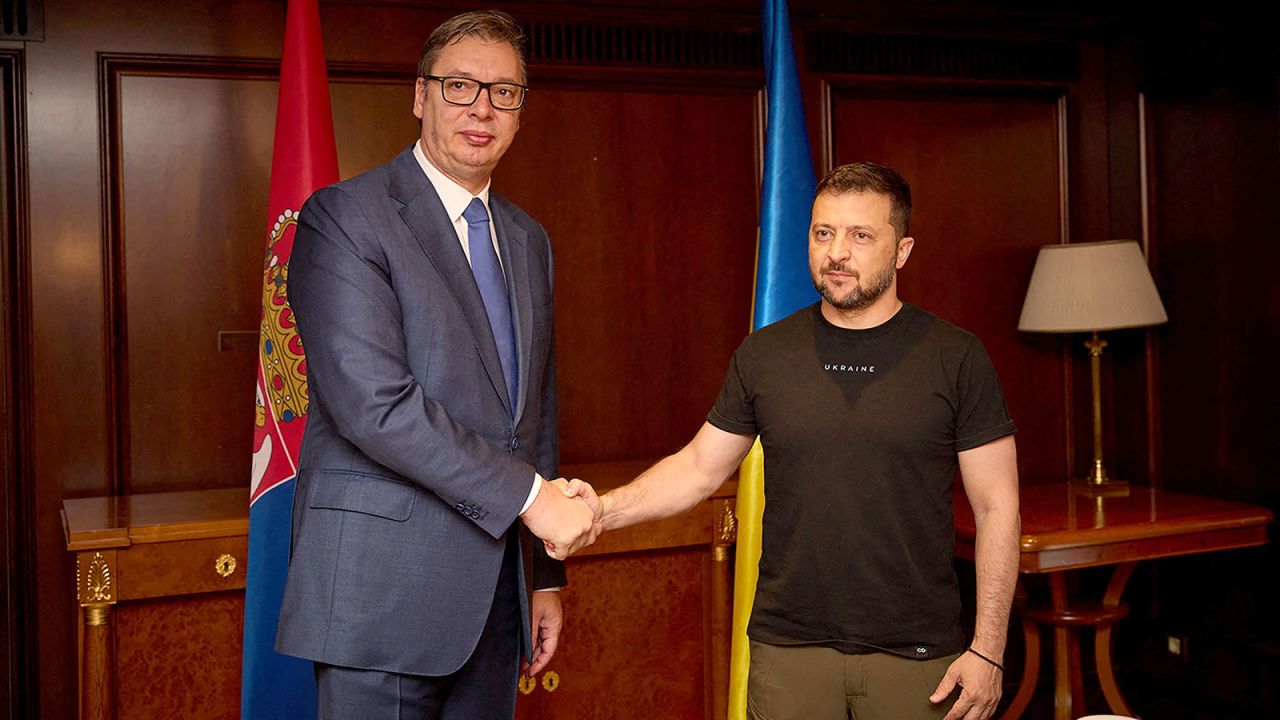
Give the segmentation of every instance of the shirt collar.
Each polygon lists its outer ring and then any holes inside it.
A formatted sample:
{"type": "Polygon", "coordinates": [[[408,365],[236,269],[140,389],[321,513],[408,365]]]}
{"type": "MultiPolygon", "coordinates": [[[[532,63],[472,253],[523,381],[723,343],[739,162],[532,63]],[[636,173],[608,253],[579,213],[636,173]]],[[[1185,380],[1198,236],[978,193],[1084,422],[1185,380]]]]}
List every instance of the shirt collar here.
{"type": "Polygon", "coordinates": [[[421,147],[422,142],[420,138],[414,145],[412,153],[434,188],[442,203],[451,222],[457,222],[474,197],[479,197],[488,211],[489,208],[489,194],[491,182],[487,182],[478,194],[473,195],[466,189],[448,177],[431,163],[427,158],[421,147]]]}

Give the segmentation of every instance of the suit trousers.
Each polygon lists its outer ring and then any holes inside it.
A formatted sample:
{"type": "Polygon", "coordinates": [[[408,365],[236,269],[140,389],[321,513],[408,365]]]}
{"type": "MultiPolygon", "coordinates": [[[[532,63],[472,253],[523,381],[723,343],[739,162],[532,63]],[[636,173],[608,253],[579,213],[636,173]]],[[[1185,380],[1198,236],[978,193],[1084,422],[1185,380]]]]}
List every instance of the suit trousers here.
{"type": "Polygon", "coordinates": [[[514,526],[506,533],[506,547],[491,609],[475,650],[459,670],[446,676],[433,677],[351,668],[315,663],[318,692],[318,720],[511,720],[514,715],[520,648],[520,631],[517,564],[519,560],[518,527],[514,526]]]}

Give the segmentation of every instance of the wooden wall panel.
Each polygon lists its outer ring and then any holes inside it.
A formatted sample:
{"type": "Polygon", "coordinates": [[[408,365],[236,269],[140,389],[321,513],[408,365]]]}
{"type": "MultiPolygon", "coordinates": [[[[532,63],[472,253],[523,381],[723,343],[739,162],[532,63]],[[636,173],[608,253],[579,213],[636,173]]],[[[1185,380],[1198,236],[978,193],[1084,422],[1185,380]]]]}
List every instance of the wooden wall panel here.
{"type": "Polygon", "coordinates": [[[1280,154],[1277,150],[1276,86],[1263,93],[1241,96],[1224,88],[1195,97],[1156,95],[1151,102],[1154,191],[1157,197],[1152,240],[1155,276],[1171,321],[1157,332],[1160,352],[1164,488],[1276,503],[1280,498],[1280,457],[1275,450],[1280,432],[1280,387],[1274,367],[1275,338],[1280,337],[1280,290],[1273,273],[1280,254],[1276,228],[1280,226],[1280,154]]]}
{"type": "MultiPolygon", "coordinates": [[[[1147,94],[1146,148],[1150,215],[1150,261],[1170,322],[1152,332],[1157,366],[1158,432],[1155,456],[1163,489],[1254,502],[1280,514],[1280,457],[1276,451],[1280,422],[1280,387],[1274,367],[1275,338],[1280,335],[1280,295],[1273,275],[1280,258],[1276,227],[1280,225],[1280,82],[1277,74],[1257,78],[1258,70],[1228,64],[1241,40],[1235,34],[1198,40],[1222,49],[1188,57],[1181,46],[1167,48],[1163,61],[1173,64],[1147,94]]],[[[1134,707],[1150,717],[1272,717],[1280,715],[1275,679],[1280,675],[1280,618],[1271,607],[1280,586],[1280,549],[1274,524],[1269,546],[1199,557],[1162,560],[1151,564],[1149,586],[1139,585],[1135,607],[1148,606],[1150,613],[1133,621],[1139,631],[1125,640],[1136,679],[1150,687],[1147,708],[1134,707]],[[1184,661],[1172,661],[1158,651],[1167,632],[1185,636],[1189,653],[1184,661]],[[1180,695],[1165,700],[1164,688],[1178,686],[1180,695]]]]}
{"type": "Polygon", "coordinates": [[[239,485],[247,478],[251,445],[258,320],[261,306],[261,262],[276,89],[276,82],[173,77],[127,77],[122,80],[120,116],[123,238],[117,250],[122,257],[124,307],[117,309],[125,325],[123,417],[129,452],[120,485],[124,492],[159,492],[239,485]]]}
{"type": "Polygon", "coordinates": [[[716,398],[730,354],[748,332],[756,234],[755,90],[746,88],[731,92],[613,92],[560,88],[530,94],[530,106],[515,144],[495,175],[495,186],[548,227],[555,253],[562,461],[569,463],[657,457],[676,450],[693,436],[716,398]]]}
{"type": "Polygon", "coordinates": [[[0,656],[0,707],[9,707],[17,702],[14,684],[18,656],[16,640],[20,627],[15,614],[14,595],[23,585],[15,563],[11,562],[19,534],[13,499],[21,486],[16,452],[21,441],[17,428],[19,405],[14,396],[18,372],[15,353],[18,347],[15,324],[16,314],[11,308],[17,276],[11,248],[17,244],[12,236],[10,219],[14,210],[10,197],[12,171],[11,162],[12,145],[9,141],[13,103],[16,99],[10,57],[0,55],[0,151],[0,208],[0,434],[0,501],[5,507],[0,513],[0,580],[0,648],[6,648],[0,656]]]}
{"type": "MultiPolygon", "coordinates": [[[[574,462],[657,456],[673,450],[696,431],[722,380],[724,362],[745,334],[754,261],[755,91],[703,96],[680,92],[612,93],[560,89],[539,93],[496,185],[550,227],[557,244],[566,459],[574,462]],[[635,156],[628,149],[646,141],[671,151],[635,156]],[[570,202],[565,187],[577,187],[584,202],[570,202]],[[604,297],[617,314],[595,312],[604,297]],[[602,376],[617,392],[599,393],[602,376]]],[[[152,76],[132,58],[135,74],[119,80],[119,136],[122,236],[117,242],[116,317],[127,338],[117,358],[121,444],[128,448],[120,488],[136,493],[238,483],[244,463],[231,449],[248,446],[250,397],[238,388],[253,371],[252,328],[256,327],[260,201],[266,194],[275,83],[255,78],[220,78],[217,62],[199,70],[215,77],[156,75],[174,71],[159,58],[152,76]]],[[[366,170],[411,143],[417,128],[405,110],[412,95],[407,83],[334,83],[343,176],[366,170]],[[401,116],[404,134],[366,131],[372,111],[401,116]]]]}
{"type": "Polygon", "coordinates": [[[953,89],[944,94],[884,95],[837,88],[832,91],[831,128],[835,164],[871,159],[899,170],[912,186],[913,214],[910,232],[917,241],[907,264],[898,277],[900,297],[974,333],[984,342],[1000,375],[1011,414],[1018,425],[1019,465],[1023,482],[1055,481],[1065,477],[1066,400],[1059,338],[1022,334],[1015,330],[1038,247],[1064,239],[1060,102],[1053,94],[1023,95],[959,94],[953,89]]]}
{"type": "MultiPolygon", "coordinates": [[[[136,493],[237,486],[247,478],[261,282],[261,264],[277,85],[272,79],[221,77],[235,73],[235,64],[198,66],[199,60],[155,58],[153,68],[120,79],[118,128],[108,130],[120,136],[119,168],[122,233],[114,250],[122,267],[117,296],[124,305],[115,312],[127,335],[115,367],[121,376],[121,443],[128,449],[120,478],[121,491],[136,493]],[[184,75],[170,76],[177,61],[184,75]]],[[[332,84],[342,177],[364,171],[397,153],[417,133],[410,108],[410,85],[348,79],[332,84]],[[389,119],[380,132],[368,132],[372,119],[382,113],[389,119]]],[[[132,58],[135,67],[152,61],[132,58]]]]}
{"type": "Polygon", "coordinates": [[[386,162],[417,139],[419,131],[416,119],[412,114],[413,86],[413,69],[403,69],[403,78],[380,81],[360,76],[363,72],[357,67],[349,81],[331,80],[330,84],[340,176],[345,179],[366,171],[386,162]]]}
{"type": "Polygon", "coordinates": [[[20,49],[0,48],[0,709],[0,717],[15,719],[34,715],[35,674],[31,661],[37,635],[30,621],[35,609],[35,559],[30,447],[32,389],[31,385],[29,239],[27,199],[25,71],[24,54],[20,49]]]}

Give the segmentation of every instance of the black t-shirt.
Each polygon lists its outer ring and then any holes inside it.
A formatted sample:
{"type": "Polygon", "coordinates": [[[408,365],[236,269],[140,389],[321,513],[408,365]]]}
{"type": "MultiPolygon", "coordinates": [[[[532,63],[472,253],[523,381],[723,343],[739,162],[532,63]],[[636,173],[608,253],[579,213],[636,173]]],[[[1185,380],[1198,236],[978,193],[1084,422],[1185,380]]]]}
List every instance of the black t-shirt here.
{"type": "Polygon", "coordinates": [[[963,651],[959,593],[952,561],[955,546],[951,498],[959,453],[1014,433],[994,368],[977,337],[907,303],[883,325],[864,330],[848,330],[829,324],[816,304],[750,335],[735,352],[722,389],[707,421],[728,433],[760,436],[764,451],[766,499],[758,586],[748,633],[755,640],[776,644],[824,644],[850,653],[885,650],[916,659],[929,659],[963,651]]]}

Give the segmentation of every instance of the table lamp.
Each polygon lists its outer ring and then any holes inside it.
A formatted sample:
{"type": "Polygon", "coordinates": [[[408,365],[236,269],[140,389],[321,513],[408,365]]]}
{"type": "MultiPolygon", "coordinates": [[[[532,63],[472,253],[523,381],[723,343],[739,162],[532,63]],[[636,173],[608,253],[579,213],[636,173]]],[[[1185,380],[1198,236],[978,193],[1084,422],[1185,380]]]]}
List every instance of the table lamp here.
{"type": "Polygon", "coordinates": [[[1109,478],[1103,463],[1100,364],[1103,348],[1108,344],[1097,335],[1101,331],[1151,326],[1166,323],[1168,318],[1139,245],[1132,240],[1047,245],[1041,248],[1037,257],[1017,328],[1024,332],[1063,333],[1089,332],[1092,337],[1084,342],[1091,357],[1093,431],[1093,464],[1088,476],[1072,480],[1082,489],[1106,494],[1127,492],[1127,482],[1109,478]]]}

